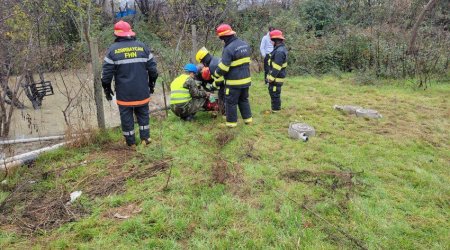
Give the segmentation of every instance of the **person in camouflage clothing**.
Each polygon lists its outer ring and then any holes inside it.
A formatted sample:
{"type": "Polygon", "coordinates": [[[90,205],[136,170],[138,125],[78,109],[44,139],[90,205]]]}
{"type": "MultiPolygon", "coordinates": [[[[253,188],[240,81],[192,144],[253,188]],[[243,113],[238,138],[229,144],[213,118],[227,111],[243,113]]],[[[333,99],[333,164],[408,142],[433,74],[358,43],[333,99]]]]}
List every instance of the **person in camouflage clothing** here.
{"type": "Polygon", "coordinates": [[[170,103],[171,109],[175,115],[186,121],[192,121],[196,113],[204,108],[206,102],[210,94],[199,88],[196,83],[194,78],[198,71],[197,67],[193,64],[188,64],[184,66],[185,73],[176,78],[171,84],[171,98],[170,103]]]}

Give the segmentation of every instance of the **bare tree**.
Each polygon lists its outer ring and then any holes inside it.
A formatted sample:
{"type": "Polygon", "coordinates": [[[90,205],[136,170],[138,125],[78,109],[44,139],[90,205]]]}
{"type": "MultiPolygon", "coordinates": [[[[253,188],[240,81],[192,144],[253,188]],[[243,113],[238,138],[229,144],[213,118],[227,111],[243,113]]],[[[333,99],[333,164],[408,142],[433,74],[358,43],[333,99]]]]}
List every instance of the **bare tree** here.
{"type": "Polygon", "coordinates": [[[408,54],[413,54],[417,53],[417,49],[415,46],[415,44],[417,37],[418,30],[421,23],[423,22],[426,12],[430,11],[436,4],[439,1],[437,0],[429,0],[429,2],[425,5],[423,9],[419,15],[415,23],[411,32],[411,38],[409,43],[408,50],[407,49],[408,54]]]}
{"type": "MultiPolygon", "coordinates": [[[[28,37],[28,44],[26,48],[23,48],[22,53],[24,55],[21,61],[23,62],[22,67],[20,67],[23,74],[16,78],[14,85],[11,88],[8,84],[10,76],[11,69],[13,65],[13,60],[8,60],[11,55],[7,55],[3,58],[7,60],[5,61],[10,63],[6,65],[7,71],[1,74],[3,76],[0,80],[0,84],[2,85],[0,89],[0,137],[6,137],[9,135],[11,122],[14,109],[15,109],[15,105],[6,105],[6,100],[7,92],[11,91],[10,95],[12,96],[12,102],[20,96],[21,90],[20,86],[24,78],[23,77],[26,73],[30,59],[30,52],[33,46],[33,30],[30,30],[28,37]]],[[[21,54],[15,53],[16,56],[21,54]]]]}

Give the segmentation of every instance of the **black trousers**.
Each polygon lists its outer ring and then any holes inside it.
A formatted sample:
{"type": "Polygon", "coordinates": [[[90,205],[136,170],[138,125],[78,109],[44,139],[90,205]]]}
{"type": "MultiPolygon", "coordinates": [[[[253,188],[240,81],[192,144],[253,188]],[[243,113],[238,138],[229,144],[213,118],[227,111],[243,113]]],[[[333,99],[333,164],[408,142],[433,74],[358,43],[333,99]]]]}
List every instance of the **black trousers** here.
{"type": "Polygon", "coordinates": [[[219,90],[218,91],[218,98],[219,112],[223,115],[225,115],[226,114],[225,109],[225,86],[220,86],[219,90]]]}
{"type": "Polygon", "coordinates": [[[225,89],[225,99],[226,109],[225,107],[226,115],[226,121],[229,123],[236,123],[238,119],[237,112],[237,106],[239,108],[241,115],[244,120],[252,118],[251,110],[248,98],[249,96],[249,87],[243,88],[231,88],[227,86],[225,89]]]}
{"type": "Polygon", "coordinates": [[[270,57],[269,54],[266,54],[266,55],[264,59],[264,79],[266,84],[268,83],[267,76],[269,72],[270,68],[268,62],[270,57]]]}
{"type": "Polygon", "coordinates": [[[132,145],[136,143],[135,141],[134,122],[134,118],[133,113],[136,117],[139,125],[139,134],[141,140],[145,140],[149,139],[150,135],[149,120],[149,108],[147,103],[146,105],[135,107],[123,106],[119,105],[119,108],[121,123],[123,134],[126,140],[127,145],[132,145]]]}
{"type": "Polygon", "coordinates": [[[282,85],[280,84],[276,84],[270,83],[268,87],[270,98],[271,96],[271,108],[272,110],[277,111],[281,110],[281,91],[282,85]]]}

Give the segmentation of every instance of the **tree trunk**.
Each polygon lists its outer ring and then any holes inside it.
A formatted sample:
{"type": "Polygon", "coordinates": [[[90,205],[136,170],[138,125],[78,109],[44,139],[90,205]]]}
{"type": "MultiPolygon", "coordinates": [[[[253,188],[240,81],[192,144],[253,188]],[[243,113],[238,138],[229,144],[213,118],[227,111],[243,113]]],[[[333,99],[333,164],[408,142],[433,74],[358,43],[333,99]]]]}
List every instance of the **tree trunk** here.
{"type": "Polygon", "coordinates": [[[420,25],[424,19],[426,12],[432,9],[435,5],[438,0],[429,0],[429,2],[425,5],[423,9],[419,15],[414,25],[411,33],[411,37],[408,48],[407,53],[410,54],[415,54],[419,51],[418,50],[415,46],[415,42],[417,37],[418,30],[420,25]]]}

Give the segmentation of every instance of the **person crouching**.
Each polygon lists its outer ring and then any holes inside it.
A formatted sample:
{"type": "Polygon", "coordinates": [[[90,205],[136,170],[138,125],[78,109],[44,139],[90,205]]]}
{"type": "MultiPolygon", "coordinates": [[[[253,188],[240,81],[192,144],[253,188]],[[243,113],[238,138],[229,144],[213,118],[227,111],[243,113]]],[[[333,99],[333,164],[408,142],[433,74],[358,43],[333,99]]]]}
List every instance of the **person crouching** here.
{"type": "Polygon", "coordinates": [[[170,103],[171,109],[175,115],[186,121],[192,121],[196,113],[204,108],[206,103],[209,96],[209,93],[199,88],[195,82],[195,76],[198,72],[196,65],[192,64],[186,64],[184,67],[184,73],[176,78],[171,84],[171,94],[170,103]]]}

